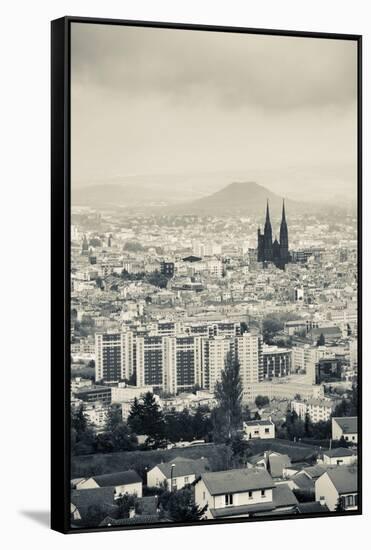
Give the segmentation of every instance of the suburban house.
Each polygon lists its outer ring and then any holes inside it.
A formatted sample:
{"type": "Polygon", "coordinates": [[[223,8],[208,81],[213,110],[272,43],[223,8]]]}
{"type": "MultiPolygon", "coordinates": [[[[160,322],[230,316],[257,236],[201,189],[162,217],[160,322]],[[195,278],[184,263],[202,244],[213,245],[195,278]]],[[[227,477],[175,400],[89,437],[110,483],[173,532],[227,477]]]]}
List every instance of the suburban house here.
{"type": "Polygon", "coordinates": [[[275,424],[270,420],[254,420],[252,421],[243,422],[244,439],[275,439],[275,424]]]}
{"type": "Polygon", "coordinates": [[[351,449],[343,448],[339,447],[325,451],[323,451],[323,464],[328,465],[349,465],[355,463],[357,459],[357,454],[350,450],[351,449]]]}
{"type": "Polygon", "coordinates": [[[81,481],[76,485],[76,489],[80,490],[84,490],[100,488],[113,488],[115,493],[115,498],[118,498],[125,493],[142,497],[142,478],[133,470],[126,470],[128,471],[117,472],[109,474],[99,475],[91,477],[83,481],[81,481]]]}
{"type": "Polygon", "coordinates": [[[195,460],[182,457],[176,457],[170,462],[158,464],[148,471],[147,476],[147,487],[158,487],[165,484],[172,489],[182,489],[185,485],[193,483],[200,475],[202,473],[210,469],[208,460],[205,458],[195,459],[195,460]]]}
{"type": "Polygon", "coordinates": [[[267,470],[274,479],[280,478],[280,479],[284,477],[284,470],[291,466],[291,458],[287,455],[272,451],[266,451],[260,454],[249,457],[247,464],[247,468],[263,468],[267,470]]]}
{"type": "Polygon", "coordinates": [[[204,507],[207,503],[207,509],[205,513],[205,519],[215,519],[245,517],[260,515],[284,513],[292,513],[298,503],[296,497],[287,485],[276,485],[269,473],[263,468],[246,468],[241,469],[202,473],[200,478],[195,484],[195,503],[200,507],[204,507]]]}
{"type": "Polygon", "coordinates": [[[117,506],[114,501],[114,487],[106,487],[102,488],[94,488],[86,490],[71,490],[71,502],[70,506],[71,518],[71,522],[77,522],[75,523],[83,522],[88,518],[89,510],[93,507],[97,507],[103,511],[108,515],[112,515],[117,511],[117,506]]]}
{"type": "Polygon", "coordinates": [[[347,442],[352,443],[358,443],[357,422],[357,417],[332,417],[332,440],[340,440],[342,436],[347,442]]]}
{"type": "Polygon", "coordinates": [[[331,467],[316,480],[315,485],[315,499],[322,504],[326,504],[330,511],[335,511],[339,505],[345,510],[357,510],[358,502],[357,468],[353,466],[338,466],[336,467],[331,467]]]}

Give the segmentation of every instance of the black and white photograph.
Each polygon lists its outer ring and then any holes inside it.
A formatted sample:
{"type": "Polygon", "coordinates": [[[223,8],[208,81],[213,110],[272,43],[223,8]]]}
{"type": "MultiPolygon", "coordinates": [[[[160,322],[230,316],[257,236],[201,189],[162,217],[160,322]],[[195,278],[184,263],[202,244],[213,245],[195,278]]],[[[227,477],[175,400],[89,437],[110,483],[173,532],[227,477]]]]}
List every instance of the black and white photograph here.
{"type": "Polygon", "coordinates": [[[341,515],[360,514],[359,321],[359,41],[354,35],[317,35],[226,29],[111,23],[87,20],[70,22],[70,277],[68,353],[70,368],[68,416],[70,441],[69,530],[132,528],[341,515]]]}

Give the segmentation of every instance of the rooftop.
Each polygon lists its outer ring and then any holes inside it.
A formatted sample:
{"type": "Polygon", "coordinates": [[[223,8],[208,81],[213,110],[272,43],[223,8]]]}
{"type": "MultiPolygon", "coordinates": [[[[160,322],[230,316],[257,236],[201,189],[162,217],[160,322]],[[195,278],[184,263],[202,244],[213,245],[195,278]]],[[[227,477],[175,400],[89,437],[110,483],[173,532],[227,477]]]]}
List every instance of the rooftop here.
{"type": "Polygon", "coordinates": [[[323,455],[325,455],[331,458],[344,457],[354,456],[354,453],[350,450],[346,448],[342,448],[340,447],[338,448],[330,449],[326,451],[323,451],[323,455]]]}
{"type": "Polygon", "coordinates": [[[201,477],[205,484],[211,495],[219,495],[227,493],[239,493],[251,490],[257,490],[273,488],[275,485],[269,473],[265,470],[250,468],[244,468],[246,469],[225,470],[225,471],[202,473],[201,477]]]}
{"type": "Polygon", "coordinates": [[[348,434],[357,433],[357,429],[358,419],[355,415],[355,417],[334,417],[333,420],[334,421],[339,425],[343,432],[343,433],[348,434]]]}
{"type": "Polygon", "coordinates": [[[142,483],[141,477],[133,470],[129,470],[125,471],[112,473],[94,476],[91,478],[101,487],[114,487],[119,485],[123,485],[137,483],[142,483]]]}
{"type": "Polygon", "coordinates": [[[196,459],[189,459],[181,457],[176,457],[176,458],[166,463],[162,463],[157,465],[157,466],[168,480],[171,476],[172,465],[174,464],[173,473],[173,478],[177,477],[190,475],[195,474],[196,476],[201,474],[209,469],[209,464],[208,460],[204,458],[196,459]]]}
{"type": "Polygon", "coordinates": [[[339,494],[345,494],[355,492],[358,490],[357,477],[357,468],[352,466],[339,466],[332,469],[328,469],[327,473],[331,480],[333,484],[336,488],[339,494]]]}

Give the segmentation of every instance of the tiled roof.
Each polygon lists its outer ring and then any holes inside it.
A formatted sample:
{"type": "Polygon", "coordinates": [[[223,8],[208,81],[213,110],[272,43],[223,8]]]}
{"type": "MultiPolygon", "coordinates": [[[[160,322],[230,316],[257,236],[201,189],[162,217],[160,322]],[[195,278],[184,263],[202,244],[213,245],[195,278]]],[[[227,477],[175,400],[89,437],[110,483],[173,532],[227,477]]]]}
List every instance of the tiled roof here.
{"type": "Polygon", "coordinates": [[[276,508],[282,507],[293,506],[298,504],[297,498],[293,492],[287,484],[279,484],[274,487],[273,492],[273,503],[276,508]]]}
{"type": "Polygon", "coordinates": [[[314,480],[309,478],[304,472],[300,472],[296,474],[291,478],[299,490],[312,491],[314,491],[314,480]]]}
{"type": "Polygon", "coordinates": [[[275,485],[270,475],[266,470],[251,468],[247,468],[243,469],[239,469],[204,473],[200,475],[211,495],[218,495],[228,493],[236,493],[245,492],[251,490],[255,490],[273,488],[275,485]]]}
{"type": "Polygon", "coordinates": [[[133,470],[129,470],[125,471],[107,474],[99,475],[92,478],[100,487],[114,487],[120,485],[124,485],[137,483],[141,483],[142,481],[141,477],[133,470]]]}
{"type": "Polygon", "coordinates": [[[329,476],[333,484],[336,488],[339,494],[345,494],[349,493],[356,492],[358,488],[357,481],[357,468],[350,466],[337,466],[339,467],[328,469],[327,472],[328,476],[329,476]]]}
{"type": "Polygon", "coordinates": [[[297,510],[299,514],[305,514],[314,513],[318,514],[322,513],[329,512],[329,511],[328,507],[324,504],[323,506],[319,501],[314,501],[310,502],[306,502],[300,503],[297,506],[297,510]]]}
{"type": "Polygon", "coordinates": [[[272,502],[266,503],[259,503],[247,505],[235,506],[231,506],[215,509],[210,509],[210,512],[215,519],[227,517],[239,516],[244,514],[248,515],[252,513],[271,511],[275,508],[272,502]]]}
{"type": "Polygon", "coordinates": [[[345,434],[352,434],[357,433],[357,417],[334,417],[333,419],[340,427],[345,434]]]}
{"type": "Polygon", "coordinates": [[[194,460],[190,459],[185,459],[178,457],[173,460],[166,463],[162,463],[157,465],[157,466],[168,480],[171,476],[172,464],[175,464],[173,471],[173,477],[187,476],[193,474],[197,476],[209,469],[209,463],[207,459],[198,459],[194,460]]]}
{"type": "Polygon", "coordinates": [[[342,448],[338,447],[340,448],[336,448],[325,451],[323,451],[323,455],[325,455],[331,458],[344,457],[354,456],[354,453],[350,450],[346,448],[342,448]]]}
{"type": "Polygon", "coordinates": [[[269,455],[269,461],[268,468],[270,473],[273,478],[282,477],[283,473],[283,468],[291,465],[291,461],[288,455],[276,455],[272,454],[274,455],[269,455]]]}
{"type": "Polygon", "coordinates": [[[105,487],[103,488],[99,488],[75,490],[71,490],[71,502],[78,510],[83,519],[91,506],[97,506],[104,510],[108,514],[114,514],[118,509],[114,502],[114,487],[105,487]]]}
{"type": "Polygon", "coordinates": [[[326,470],[326,468],[324,466],[317,464],[316,465],[305,468],[302,470],[307,474],[314,480],[321,476],[326,470]]]}

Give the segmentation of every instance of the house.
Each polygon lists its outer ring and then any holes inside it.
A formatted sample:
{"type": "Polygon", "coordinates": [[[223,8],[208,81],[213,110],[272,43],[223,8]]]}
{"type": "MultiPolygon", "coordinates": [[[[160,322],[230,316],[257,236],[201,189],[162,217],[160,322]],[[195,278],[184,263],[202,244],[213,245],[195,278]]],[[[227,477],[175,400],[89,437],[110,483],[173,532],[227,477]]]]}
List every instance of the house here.
{"type": "Polygon", "coordinates": [[[266,452],[256,455],[249,458],[247,463],[247,467],[263,468],[267,470],[273,478],[283,478],[285,469],[291,466],[291,458],[287,455],[272,451],[264,451],[266,452]]]}
{"type": "Polygon", "coordinates": [[[270,420],[254,420],[253,421],[243,422],[244,439],[275,439],[275,424],[270,420]]]}
{"type": "Polygon", "coordinates": [[[349,449],[341,447],[323,451],[323,463],[326,465],[349,465],[353,464],[357,460],[357,456],[354,452],[349,449]]]}
{"type": "Polygon", "coordinates": [[[357,510],[358,504],[357,468],[353,466],[342,466],[331,467],[316,480],[315,485],[315,500],[322,504],[326,504],[330,511],[335,511],[340,503],[343,509],[348,511],[353,510],[357,510]]]}
{"type": "Polygon", "coordinates": [[[158,496],[149,496],[136,499],[136,507],[129,510],[129,517],[125,518],[119,517],[114,513],[105,517],[99,525],[101,527],[115,526],[145,523],[157,523],[162,521],[159,514],[159,508],[158,496]]]}
{"type": "Polygon", "coordinates": [[[115,495],[113,487],[106,487],[102,488],[98,488],[84,489],[71,491],[71,521],[77,523],[86,521],[90,512],[93,507],[97,509],[98,508],[107,515],[114,515],[117,511],[117,506],[115,503],[115,495]]]}
{"type": "Polygon", "coordinates": [[[165,484],[173,489],[182,489],[185,485],[193,483],[200,474],[207,471],[210,467],[207,459],[203,457],[199,459],[187,459],[183,457],[176,457],[170,462],[158,464],[148,471],[147,476],[147,487],[158,487],[165,484]]]}
{"type": "Polygon", "coordinates": [[[97,488],[113,488],[115,492],[115,499],[126,493],[128,494],[135,495],[138,497],[142,497],[142,478],[133,470],[123,471],[109,474],[105,474],[91,477],[82,482],[80,481],[76,487],[80,490],[85,490],[97,488]]]}
{"type": "Polygon", "coordinates": [[[206,519],[215,519],[245,517],[275,513],[290,513],[298,503],[297,499],[288,486],[284,485],[276,485],[269,473],[263,468],[246,468],[241,469],[202,473],[200,478],[195,484],[195,502],[199,507],[203,507],[207,504],[205,515],[206,519]]]}
{"type": "Polygon", "coordinates": [[[357,428],[358,421],[358,417],[332,417],[332,439],[339,440],[343,437],[347,441],[350,443],[358,443],[358,426],[357,428]]]}

